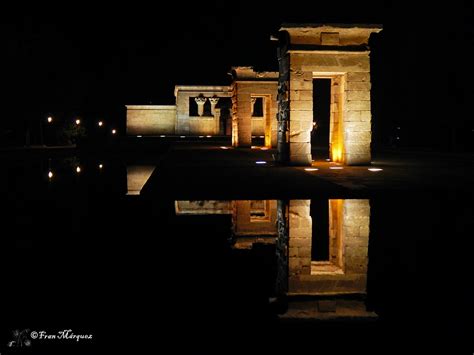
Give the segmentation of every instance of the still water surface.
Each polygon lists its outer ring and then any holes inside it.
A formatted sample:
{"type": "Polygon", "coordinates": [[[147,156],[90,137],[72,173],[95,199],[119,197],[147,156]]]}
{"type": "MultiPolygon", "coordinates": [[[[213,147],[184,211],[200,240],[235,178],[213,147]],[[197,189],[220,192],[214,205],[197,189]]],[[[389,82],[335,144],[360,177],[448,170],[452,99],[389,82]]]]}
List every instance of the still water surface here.
{"type": "Polygon", "coordinates": [[[38,351],[90,353],[126,349],[152,349],[170,344],[177,349],[209,350],[219,346],[217,340],[227,342],[226,352],[257,345],[267,350],[294,349],[296,341],[301,348],[330,347],[336,342],[341,349],[381,350],[390,342],[396,349],[413,340],[421,349],[445,345],[469,348],[472,344],[472,270],[470,253],[472,224],[472,206],[455,193],[436,196],[423,193],[365,200],[329,200],[307,195],[307,199],[281,200],[201,200],[149,199],[136,195],[140,178],[151,173],[154,165],[118,157],[82,158],[72,156],[48,159],[6,160],[2,170],[2,304],[2,342],[6,343],[13,329],[71,329],[95,334],[94,341],[72,347],[66,344],[33,344],[38,351]],[[357,322],[338,315],[358,317],[357,322]],[[308,294],[319,293],[315,301],[308,294]],[[319,320],[330,317],[330,324],[319,320]],[[341,209],[337,213],[334,206],[339,203],[341,209]]]}

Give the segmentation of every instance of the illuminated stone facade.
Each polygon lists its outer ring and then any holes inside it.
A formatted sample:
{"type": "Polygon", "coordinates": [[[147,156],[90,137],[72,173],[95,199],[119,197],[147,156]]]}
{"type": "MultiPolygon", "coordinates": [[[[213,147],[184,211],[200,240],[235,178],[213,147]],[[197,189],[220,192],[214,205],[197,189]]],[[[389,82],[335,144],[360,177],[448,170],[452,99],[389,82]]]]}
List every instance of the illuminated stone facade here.
{"type": "Polygon", "coordinates": [[[277,233],[276,223],[277,217],[277,200],[243,200],[223,201],[208,200],[204,201],[175,201],[175,213],[178,215],[196,215],[227,214],[232,216],[232,225],[233,247],[239,249],[251,249],[254,243],[267,244],[274,244],[276,239],[277,233]]]}
{"type": "Polygon", "coordinates": [[[255,72],[252,67],[233,67],[232,72],[233,82],[231,86],[232,94],[232,143],[234,147],[250,147],[252,144],[252,136],[264,136],[264,145],[267,147],[276,147],[277,143],[277,122],[276,118],[277,110],[277,102],[278,72],[255,72]],[[259,99],[261,100],[262,110],[261,114],[256,112],[255,106],[259,99]]]}
{"type": "Polygon", "coordinates": [[[381,31],[381,27],[369,25],[352,26],[336,25],[295,25],[287,24],[280,29],[278,41],[279,77],[278,97],[279,103],[278,158],[281,162],[297,165],[310,165],[312,160],[311,149],[311,133],[313,129],[313,79],[324,78],[331,80],[330,124],[330,157],[332,161],[349,165],[368,164],[371,160],[371,135],[370,66],[368,42],[371,34],[381,31]]]}
{"type": "MultiPolygon", "coordinates": [[[[277,252],[278,263],[277,292],[280,296],[316,296],[337,307],[337,302],[331,297],[345,295],[365,295],[367,286],[368,250],[370,223],[370,207],[369,200],[351,199],[341,199],[327,201],[329,221],[328,235],[329,239],[328,248],[328,255],[326,260],[313,261],[314,250],[313,239],[313,223],[322,223],[322,219],[314,218],[310,215],[311,200],[290,200],[289,202],[279,201],[278,210],[278,229],[277,252]]],[[[344,305],[346,312],[350,304],[354,306],[360,316],[366,310],[361,301],[349,300],[345,304],[342,298],[338,298],[338,302],[344,305]]]]}
{"type": "MultiPolygon", "coordinates": [[[[227,86],[175,86],[176,108],[176,114],[175,130],[176,134],[185,135],[225,135],[224,128],[225,124],[221,124],[221,109],[218,105],[219,101],[223,98],[230,97],[230,88],[227,86]],[[192,106],[196,106],[197,110],[192,110],[192,106]]],[[[230,123],[230,112],[228,112],[228,117],[222,117],[223,120],[230,123]]]]}

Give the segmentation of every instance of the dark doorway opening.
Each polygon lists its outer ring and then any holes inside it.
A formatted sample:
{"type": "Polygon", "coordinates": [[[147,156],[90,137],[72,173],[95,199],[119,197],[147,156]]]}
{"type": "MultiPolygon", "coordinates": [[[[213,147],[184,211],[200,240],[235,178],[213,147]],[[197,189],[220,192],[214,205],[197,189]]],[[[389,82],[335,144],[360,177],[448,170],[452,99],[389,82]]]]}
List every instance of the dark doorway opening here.
{"type": "Polygon", "coordinates": [[[253,104],[252,123],[252,127],[256,126],[262,128],[263,132],[259,129],[259,130],[252,129],[252,146],[256,146],[260,147],[265,145],[264,142],[265,120],[265,102],[263,97],[255,97],[255,101],[253,104]]]}
{"type": "Polygon", "coordinates": [[[330,259],[329,246],[330,248],[329,237],[329,205],[328,200],[322,199],[311,199],[310,213],[312,220],[312,236],[311,259],[313,261],[329,261],[330,259]]]}
{"type": "Polygon", "coordinates": [[[313,130],[311,136],[311,144],[313,159],[324,159],[329,158],[330,115],[331,95],[331,79],[327,79],[313,79],[313,130]]]}

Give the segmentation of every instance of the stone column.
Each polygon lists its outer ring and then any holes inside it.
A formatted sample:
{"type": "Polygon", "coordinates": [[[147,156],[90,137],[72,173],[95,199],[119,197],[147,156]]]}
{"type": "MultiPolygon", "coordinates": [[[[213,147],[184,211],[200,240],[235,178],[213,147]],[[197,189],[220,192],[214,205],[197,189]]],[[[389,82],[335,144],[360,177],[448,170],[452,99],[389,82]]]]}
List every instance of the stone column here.
{"type": "Polygon", "coordinates": [[[209,99],[211,106],[211,115],[215,116],[215,108],[219,100],[219,98],[217,97],[213,97],[209,98],[209,99]]]}
{"type": "Polygon", "coordinates": [[[195,98],[195,102],[197,103],[198,107],[198,114],[199,116],[203,116],[204,110],[204,105],[207,99],[207,98],[200,96],[195,98]]]}
{"type": "Polygon", "coordinates": [[[254,112],[254,107],[256,100],[256,98],[255,97],[251,97],[251,116],[253,116],[254,112]]]}

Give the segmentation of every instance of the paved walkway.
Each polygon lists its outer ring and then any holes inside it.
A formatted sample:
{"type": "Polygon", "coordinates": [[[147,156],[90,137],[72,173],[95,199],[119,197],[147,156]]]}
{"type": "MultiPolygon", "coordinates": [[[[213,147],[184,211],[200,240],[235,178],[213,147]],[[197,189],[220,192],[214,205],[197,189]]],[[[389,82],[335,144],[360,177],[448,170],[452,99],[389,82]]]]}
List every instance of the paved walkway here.
{"type": "Polygon", "coordinates": [[[323,160],[314,160],[312,168],[279,166],[274,160],[276,150],[244,149],[233,149],[229,147],[207,146],[192,144],[174,145],[159,164],[141,192],[142,195],[153,197],[168,197],[176,199],[237,199],[304,198],[310,196],[319,196],[326,198],[369,198],[376,195],[406,193],[436,193],[456,191],[472,192],[474,184],[474,155],[440,155],[425,153],[389,153],[376,155],[371,166],[350,167],[342,166],[323,160]],[[370,172],[369,168],[378,168],[383,170],[370,172]]]}

